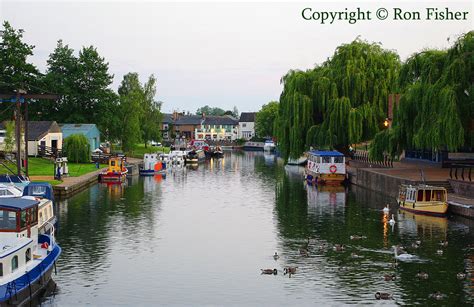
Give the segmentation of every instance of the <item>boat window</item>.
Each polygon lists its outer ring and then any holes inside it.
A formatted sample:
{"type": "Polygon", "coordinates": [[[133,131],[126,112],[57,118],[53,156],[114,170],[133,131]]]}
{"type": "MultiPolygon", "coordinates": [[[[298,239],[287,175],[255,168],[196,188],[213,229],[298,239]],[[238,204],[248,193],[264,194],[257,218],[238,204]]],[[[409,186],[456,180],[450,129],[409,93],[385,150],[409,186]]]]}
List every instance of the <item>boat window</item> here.
{"type": "Polygon", "coordinates": [[[46,186],[32,186],[31,189],[32,189],[31,191],[32,195],[45,195],[46,193],[46,186]]]}
{"type": "Polygon", "coordinates": [[[0,210],[0,230],[15,230],[16,228],[16,212],[12,211],[2,210],[0,210]]]}
{"type": "Polygon", "coordinates": [[[25,253],[25,262],[29,262],[31,259],[31,250],[32,249],[28,248],[25,253]]]}
{"type": "Polygon", "coordinates": [[[115,166],[115,161],[111,161],[110,164],[111,166],[115,166]]]}
{"type": "Polygon", "coordinates": [[[343,163],[343,157],[341,156],[336,156],[338,157],[334,157],[334,163],[343,163]]]}
{"type": "Polygon", "coordinates": [[[13,195],[13,193],[5,189],[6,190],[0,190],[0,196],[9,196],[13,195]]]}
{"type": "Polygon", "coordinates": [[[423,192],[425,191],[421,190],[418,190],[417,199],[417,201],[423,201],[423,195],[424,193],[423,192]]]}
{"type": "Polygon", "coordinates": [[[20,228],[22,228],[26,227],[26,211],[21,211],[20,218],[20,228]]]}
{"type": "Polygon", "coordinates": [[[18,269],[18,256],[16,255],[12,258],[11,263],[12,272],[17,269],[18,269]]]}
{"type": "Polygon", "coordinates": [[[425,201],[431,201],[431,190],[425,190],[425,201]]]}
{"type": "Polygon", "coordinates": [[[331,163],[331,157],[327,156],[323,156],[322,159],[322,163],[331,163]]]}
{"type": "Polygon", "coordinates": [[[3,263],[0,263],[0,277],[4,276],[3,275],[3,263]]]}
{"type": "Polygon", "coordinates": [[[433,196],[432,200],[435,201],[445,201],[444,196],[444,191],[440,190],[434,190],[433,192],[433,196]]]}

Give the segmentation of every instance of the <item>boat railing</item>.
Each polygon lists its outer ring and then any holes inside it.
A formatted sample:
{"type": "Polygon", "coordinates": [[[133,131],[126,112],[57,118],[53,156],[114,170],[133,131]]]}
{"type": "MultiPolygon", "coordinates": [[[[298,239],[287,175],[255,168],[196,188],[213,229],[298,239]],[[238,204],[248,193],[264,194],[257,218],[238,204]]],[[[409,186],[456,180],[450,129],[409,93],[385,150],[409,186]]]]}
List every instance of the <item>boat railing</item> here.
{"type": "Polygon", "coordinates": [[[457,164],[453,163],[450,167],[450,178],[453,179],[459,180],[468,181],[472,182],[474,163],[464,164],[457,164]]]}

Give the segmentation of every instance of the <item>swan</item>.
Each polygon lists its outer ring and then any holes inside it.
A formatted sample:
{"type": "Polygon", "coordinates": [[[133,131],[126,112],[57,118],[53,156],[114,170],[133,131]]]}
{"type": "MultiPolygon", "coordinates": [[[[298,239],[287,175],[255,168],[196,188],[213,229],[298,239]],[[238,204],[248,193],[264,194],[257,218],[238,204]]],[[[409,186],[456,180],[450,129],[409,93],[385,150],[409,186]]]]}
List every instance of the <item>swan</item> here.
{"type": "Polygon", "coordinates": [[[389,204],[388,204],[383,208],[383,212],[388,214],[389,212],[389,204]]]}
{"type": "Polygon", "coordinates": [[[398,254],[399,248],[400,247],[394,246],[393,247],[394,251],[394,255],[396,259],[402,260],[406,260],[415,258],[415,256],[407,253],[398,254]]]}
{"type": "Polygon", "coordinates": [[[389,221],[390,225],[394,225],[396,222],[394,218],[394,216],[392,213],[392,217],[389,221]]]}

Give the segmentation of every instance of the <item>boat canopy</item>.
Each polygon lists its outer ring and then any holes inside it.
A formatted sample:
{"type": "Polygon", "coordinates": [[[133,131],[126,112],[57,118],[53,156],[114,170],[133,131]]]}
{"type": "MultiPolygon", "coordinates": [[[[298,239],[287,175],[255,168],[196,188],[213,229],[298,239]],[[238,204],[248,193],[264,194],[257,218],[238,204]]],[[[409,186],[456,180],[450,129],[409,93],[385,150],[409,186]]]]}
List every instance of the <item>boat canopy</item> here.
{"type": "Polygon", "coordinates": [[[23,196],[33,196],[40,197],[52,200],[54,200],[53,190],[52,185],[46,182],[32,182],[26,186],[25,187],[23,191],[23,196]]]}
{"type": "Polygon", "coordinates": [[[3,209],[18,211],[22,211],[39,205],[39,201],[31,199],[19,198],[0,198],[0,210],[3,209]]]}
{"type": "Polygon", "coordinates": [[[313,150],[309,152],[311,155],[320,156],[332,156],[330,157],[337,156],[344,156],[343,154],[337,151],[325,151],[313,150]]]}

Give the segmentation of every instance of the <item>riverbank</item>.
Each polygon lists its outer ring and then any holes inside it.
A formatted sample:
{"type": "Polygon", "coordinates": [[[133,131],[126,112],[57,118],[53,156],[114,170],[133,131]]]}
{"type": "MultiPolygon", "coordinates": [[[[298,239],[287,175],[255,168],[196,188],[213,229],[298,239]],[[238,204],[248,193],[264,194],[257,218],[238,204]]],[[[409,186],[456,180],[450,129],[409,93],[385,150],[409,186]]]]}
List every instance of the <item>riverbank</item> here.
{"type": "Polygon", "coordinates": [[[381,168],[378,166],[356,161],[350,161],[348,169],[350,183],[361,186],[393,198],[397,197],[400,184],[409,184],[414,185],[424,183],[430,185],[445,187],[448,191],[449,212],[453,214],[460,215],[465,217],[474,218],[474,198],[468,193],[464,194],[464,191],[470,191],[474,189],[474,182],[465,181],[461,182],[451,180],[449,176],[449,169],[439,168],[424,164],[405,162],[400,162],[394,163],[393,168],[381,168]]]}
{"type": "MultiPolygon", "coordinates": [[[[64,177],[62,183],[53,186],[54,194],[56,198],[63,199],[70,197],[98,182],[98,178],[100,173],[107,168],[102,168],[92,172],[88,173],[81,176],[75,177],[64,177]]],[[[131,158],[127,158],[127,163],[129,168],[138,170],[139,163],[143,163],[141,159],[131,158]]],[[[138,171],[136,172],[130,172],[131,175],[137,175],[138,171]]]]}

